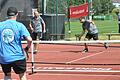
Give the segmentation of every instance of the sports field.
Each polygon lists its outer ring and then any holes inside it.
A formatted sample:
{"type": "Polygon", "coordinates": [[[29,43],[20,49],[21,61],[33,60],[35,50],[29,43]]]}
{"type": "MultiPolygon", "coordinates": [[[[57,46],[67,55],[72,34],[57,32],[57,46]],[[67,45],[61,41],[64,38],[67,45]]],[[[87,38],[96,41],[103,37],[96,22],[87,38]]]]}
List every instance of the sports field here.
{"type": "MultiPolygon", "coordinates": [[[[27,76],[28,80],[68,80],[66,79],[71,80],[119,80],[120,78],[120,53],[119,55],[120,48],[119,44],[110,44],[110,47],[107,49],[104,48],[102,44],[92,44],[89,46],[89,50],[90,49],[88,53],[82,53],[81,51],[83,50],[84,46],[81,44],[66,44],[68,45],[62,44],[39,44],[39,52],[36,54],[34,54],[34,67],[31,63],[32,58],[32,54],[30,53],[29,52],[30,59],[26,62],[28,62],[27,67],[27,76]],[[36,72],[32,74],[31,74],[32,72],[32,68],[34,69],[33,72],[36,72]]],[[[13,80],[18,80],[18,76],[16,74],[12,73],[12,76],[13,80]]],[[[3,80],[3,74],[0,67],[0,80],[3,80]]],[[[24,48],[24,45],[23,46],[24,48]]]]}
{"type": "MultiPolygon", "coordinates": [[[[70,80],[119,80],[120,78],[120,53],[119,55],[120,48],[120,44],[119,38],[117,37],[112,37],[112,39],[117,39],[119,42],[117,43],[115,43],[109,44],[109,48],[107,49],[104,48],[103,44],[98,44],[100,43],[94,44],[89,44],[89,52],[87,53],[82,53],[83,48],[84,50],[84,45],[82,44],[74,44],[72,43],[68,44],[62,43],[64,44],[57,44],[53,43],[49,44],[45,43],[43,44],[39,44],[38,54],[32,54],[31,52],[32,48],[29,53],[30,58],[27,62],[27,76],[28,80],[70,80]],[[34,61],[33,59],[34,57],[34,61]],[[32,73],[34,74],[31,74],[32,73]]],[[[117,21],[95,21],[95,22],[98,27],[100,36],[100,39],[107,39],[107,36],[106,38],[105,33],[117,33],[117,29],[118,29],[117,25],[117,21]]],[[[75,34],[80,32],[82,29],[80,28],[81,24],[77,21],[78,22],[74,21],[76,22],[71,22],[71,31],[72,31],[71,35],[71,39],[74,38],[75,40],[74,36],[75,34]]],[[[18,80],[18,77],[13,71],[12,76],[13,80],[18,80]]],[[[3,75],[1,67],[0,68],[0,80],[3,80],[3,75]]],[[[24,48],[26,44],[23,44],[23,46],[24,48]]],[[[68,29],[67,27],[66,29],[68,29]]],[[[49,40],[48,42],[50,42],[49,40]]]]}

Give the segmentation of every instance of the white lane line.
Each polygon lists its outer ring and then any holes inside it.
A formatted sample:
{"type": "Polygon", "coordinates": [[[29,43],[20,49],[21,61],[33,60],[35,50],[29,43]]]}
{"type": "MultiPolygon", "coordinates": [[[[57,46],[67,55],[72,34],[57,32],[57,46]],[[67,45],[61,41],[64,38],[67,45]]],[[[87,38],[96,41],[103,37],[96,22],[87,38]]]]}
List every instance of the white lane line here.
{"type": "MultiPolygon", "coordinates": [[[[66,61],[66,65],[68,63],[70,63],[81,60],[91,57],[98,55],[106,51],[101,51],[103,52],[100,52],[90,55],[80,58],[67,62],[66,61]]],[[[87,54],[87,53],[86,52],[86,54],[87,54]]]]}
{"type": "MultiPolygon", "coordinates": [[[[42,70],[47,70],[45,71],[50,70],[61,70],[61,71],[63,70],[68,71],[66,70],[70,71],[68,70],[73,71],[112,71],[113,70],[111,67],[107,68],[98,67],[100,68],[91,67],[35,67],[34,70],[39,70],[37,71],[42,70]]],[[[29,71],[33,69],[31,67],[27,67],[28,72],[29,71]]],[[[2,71],[1,67],[0,66],[0,71],[2,71]]],[[[118,69],[118,71],[119,71],[119,70],[118,69]]]]}
{"type": "MultiPolygon", "coordinates": [[[[35,72],[59,72],[57,73],[62,72],[71,73],[69,72],[78,73],[120,73],[120,70],[108,70],[110,71],[104,70],[105,71],[99,70],[54,70],[56,69],[50,70],[40,70],[34,69],[35,72]]],[[[30,71],[32,70],[28,70],[26,71],[30,71]]]]}
{"type": "Polygon", "coordinates": [[[51,75],[55,75],[58,76],[56,75],[61,76],[70,76],[68,75],[77,76],[88,76],[101,77],[110,77],[108,76],[115,77],[120,77],[119,73],[118,75],[114,74],[116,75],[112,74],[111,75],[109,74],[104,74],[106,75],[102,74],[64,74],[60,73],[56,74],[52,73],[54,74],[44,73],[40,73],[40,75],[47,75],[45,76],[49,75],[47,76],[51,75]]]}
{"type": "MultiPolygon", "coordinates": [[[[33,69],[40,70],[95,70],[108,71],[112,70],[112,68],[106,68],[98,67],[100,68],[90,67],[92,68],[88,67],[36,67],[33,69]]],[[[32,68],[27,68],[27,70],[30,70],[32,68]]]]}

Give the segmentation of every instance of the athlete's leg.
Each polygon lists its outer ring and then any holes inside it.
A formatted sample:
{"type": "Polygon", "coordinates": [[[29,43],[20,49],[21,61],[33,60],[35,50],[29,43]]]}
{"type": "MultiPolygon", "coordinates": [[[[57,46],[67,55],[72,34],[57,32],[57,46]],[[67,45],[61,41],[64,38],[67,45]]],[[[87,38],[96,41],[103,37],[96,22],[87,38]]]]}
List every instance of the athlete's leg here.
{"type": "Polygon", "coordinates": [[[12,80],[11,77],[11,64],[1,64],[2,70],[4,73],[4,80],[12,80]]]}
{"type": "MultiPolygon", "coordinates": [[[[36,54],[38,50],[39,43],[34,43],[34,54],[36,54]]],[[[37,38],[36,41],[39,41],[37,38]]]]}
{"type": "Polygon", "coordinates": [[[27,80],[26,75],[26,73],[23,73],[19,74],[19,76],[20,80],[27,80]]]}
{"type": "MultiPolygon", "coordinates": [[[[38,33],[33,32],[32,35],[32,37],[33,41],[37,41],[38,39],[37,40],[38,35],[37,37],[38,33]]],[[[34,42],[34,53],[38,52],[37,51],[37,47],[38,47],[36,42],[35,44],[34,42]]]]}
{"type": "MultiPolygon", "coordinates": [[[[40,41],[41,41],[42,37],[42,32],[38,32],[37,35],[37,39],[35,40],[40,41]]],[[[39,43],[40,42],[36,43],[34,47],[36,47],[34,49],[34,53],[38,53],[37,52],[39,48],[39,43]]]]}
{"type": "MultiPolygon", "coordinates": [[[[84,40],[87,41],[91,39],[93,37],[91,35],[87,33],[84,40]]],[[[82,53],[88,52],[88,44],[86,43],[84,43],[85,48],[84,49],[82,52],[84,52],[82,53]]]]}
{"type": "Polygon", "coordinates": [[[4,78],[4,80],[12,80],[11,76],[11,72],[7,73],[5,73],[4,78]]]}
{"type": "MultiPolygon", "coordinates": [[[[88,44],[86,43],[84,43],[85,48],[84,49],[82,52],[83,53],[88,52],[88,44]]],[[[89,39],[86,38],[83,40],[87,41],[89,39]]]]}
{"type": "Polygon", "coordinates": [[[26,59],[22,59],[24,60],[19,60],[14,62],[13,67],[14,72],[19,75],[19,79],[22,80],[27,80],[26,75],[26,59]]]}

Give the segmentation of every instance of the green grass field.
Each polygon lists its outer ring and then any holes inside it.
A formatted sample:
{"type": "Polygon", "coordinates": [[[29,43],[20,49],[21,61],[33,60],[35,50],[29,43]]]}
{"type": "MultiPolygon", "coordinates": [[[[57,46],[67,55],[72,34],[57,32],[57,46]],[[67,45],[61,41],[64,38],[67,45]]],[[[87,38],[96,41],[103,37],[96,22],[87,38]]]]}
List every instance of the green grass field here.
{"type": "MultiPolygon", "coordinates": [[[[117,33],[118,31],[118,22],[115,20],[96,20],[98,21],[94,21],[97,27],[98,27],[99,33],[99,38],[100,40],[104,40],[107,39],[107,35],[106,37],[105,33],[117,33]]],[[[75,34],[80,34],[82,29],[81,26],[82,24],[78,21],[80,20],[76,21],[72,21],[70,22],[70,26],[71,34],[68,33],[69,29],[68,23],[66,23],[65,28],[66,38],[75,39],[75,35],[74,37],[75,34]]],[[[113,36],[112,39],[120,39],[118,36],[113,36]]]]}

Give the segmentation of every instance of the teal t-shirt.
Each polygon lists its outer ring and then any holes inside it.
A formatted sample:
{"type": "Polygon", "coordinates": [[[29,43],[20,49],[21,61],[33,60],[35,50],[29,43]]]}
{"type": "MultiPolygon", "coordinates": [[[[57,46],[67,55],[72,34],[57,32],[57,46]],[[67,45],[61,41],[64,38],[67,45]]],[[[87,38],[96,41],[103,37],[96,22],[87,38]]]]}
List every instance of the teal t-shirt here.
{"type": "Polygon", "coordinates": [[[30,36],[30,35],[27,29],[22,23],[18,22],[15,20],[5,20],[7,21],[0,22],[0,63],[3,64],[7,64],[17,60],[21,60],[25,58],[24,53],[22,47],[21,40],[22,42],[22,37],[25,37],[30,36]]]}

